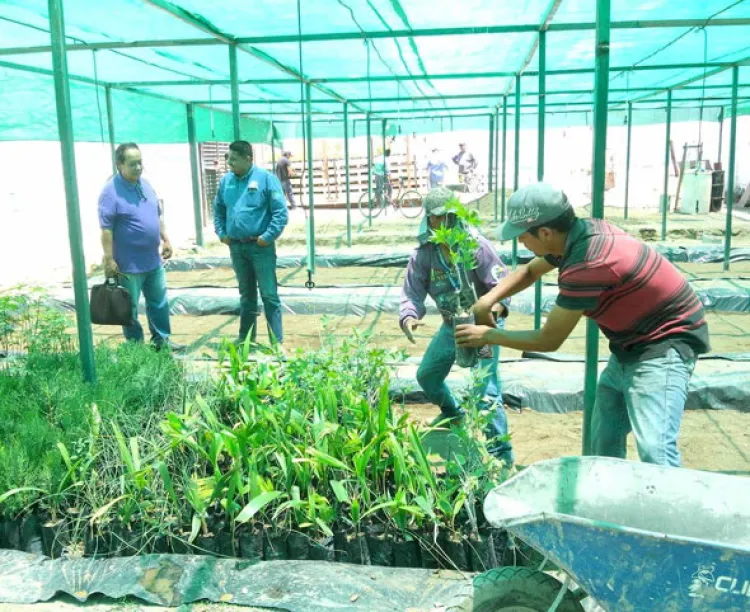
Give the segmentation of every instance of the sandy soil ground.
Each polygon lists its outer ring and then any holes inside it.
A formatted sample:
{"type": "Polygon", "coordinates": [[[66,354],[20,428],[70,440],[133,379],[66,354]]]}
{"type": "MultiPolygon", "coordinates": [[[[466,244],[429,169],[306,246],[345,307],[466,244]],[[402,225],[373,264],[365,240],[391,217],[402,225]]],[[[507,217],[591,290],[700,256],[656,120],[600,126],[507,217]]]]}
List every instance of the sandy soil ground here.
{"type": "MultiPolygon", "coordinates": [[[[684,413],[679,444],[684,467],[703,470],[728,472],[750,475],[750,414],[733,411],[690,410],[684,413]]],[[[542,460],[563,456],[580,455],[581,451],[582,413],[556,414],[544,414],[525,409],[520,411],[507,409],[509,423],[517,464],[526,465],[542,460]]],[[[405,411],[420,422],[430,422],[437,414],[437,407],[427,404],[406,405],[405,411]]],[[[628,441],[628,458],[637,460],[638,456],[632,435],[628,441]]]]}
{"type": "MultiPolygon", "coordinates": [[[[355,330],[361,333],[372,333],[372,341],[379,346],[405,350],[410,357],[421,357],[441,323],[438,315],[426,317],[424,327],[419,328],[412,346],[400,331],[397,315],[373,313],[362,317],[354,316],[335,317],[322,315],[288,315],[284,317],[285,345],[289,351],[319,348],[323,339],[328,333],[340,338],[348,337],[355,330]]],[[[235,338],[239,323],[238,316],[212,315],[203,317],[181,316],[172,316],[173,340],[179,343],[188,345],[190,351],[198,355],[215,356],[221,337],[235,338]]],[[[750,352],[750,313],[718,313],[708,312],[707,316],[714,353],[733,353],[750,352]]],[[[585,321],[581,321],[560,349],[560,353],[581,355],[585,353],[585,321]]],[[[96,341],[121,342],[119,327],[94,326],[96,341]]],[[[513,314],[507,319],[507,329],[514,330],[533,329],[533,316],[513,314]]],[[[261,317],[258,340],[266,343],[268,336],[264,321],[261,317]]],[[[609,355],[607,339],[600,335],[600,355],[609,355]]],[[[520,352],[503,348],[503,357],[520,357],[520,352]]],[[[146,330],[146,319],[141,315],[141,321],[146,330]]]]}

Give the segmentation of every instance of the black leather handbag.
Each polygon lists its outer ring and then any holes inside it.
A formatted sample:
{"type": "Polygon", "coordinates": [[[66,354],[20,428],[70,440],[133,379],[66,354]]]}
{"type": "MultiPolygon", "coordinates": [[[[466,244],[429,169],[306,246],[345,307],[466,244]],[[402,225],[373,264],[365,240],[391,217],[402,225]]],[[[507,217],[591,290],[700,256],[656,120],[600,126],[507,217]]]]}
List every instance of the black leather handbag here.
{"type": "Polygon", "coordinates": [[[129,326],[132,322],[132,310],[131,295],[129,291],[119,285],[116,279],[110,278],[101,284],[91,287],[90,310],[92,323],[102,325],[108,325],[129,326]]]}

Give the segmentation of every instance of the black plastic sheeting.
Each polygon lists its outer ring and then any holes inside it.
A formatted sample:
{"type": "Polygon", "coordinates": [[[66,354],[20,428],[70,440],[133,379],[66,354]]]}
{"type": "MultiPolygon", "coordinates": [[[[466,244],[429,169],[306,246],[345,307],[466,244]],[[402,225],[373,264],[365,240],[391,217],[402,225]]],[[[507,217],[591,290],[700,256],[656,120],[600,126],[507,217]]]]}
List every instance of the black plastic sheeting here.
{"type": "MultiPolygon", "coordinates": [[[[503,403],[515,408],[529,408],[537,412],[562,414],[583,410],[584,394],[584,367],[551,370],[537,364],[537,367],[525,369],[522,377],[510,373],[501,367],[503,403]]],[[[750,368],[738,371],[717,372],[700,376],[694,374],[690,381],[685,409],[750,411],[747,399],[750,395],[750,368]]],[[[430,403],[415,379],[399,377],[391,381],[390,394],[395,401],[410,403],[430,403]]],[[[458,380],[449,378],[446,382],[458,398],[468,390],[468,380],[458,380]]]]}
{"type": "MultiPolygon", "coordinates": [[[[401,287],[339,287],[308,290],[300,287],[279,287],[279,294],[285,314],[314,315],[361,316],[372,313],[397,314],[399,310],[401,287]]],[[[203,287],[199,288],[173,288],[168,291],[171,314],[199,316],[212,315],[239,315],[240,302],[238,290],[234,288],[203,287]]],[[[720,312],[750,312],[750,281],[709,280],[691,282],[706,310],[720,312]]],[[[511,313],[530,315],[534,313],[534,289],[530,288],[511,298],[511,313]]],[[[65,309],[74,310],[74,296],[71,288],[50,292],[51,303],[65,309]]],[[[544,285],[542,289],[542,312],[547,313],[553,308],[558,292],[557,285],[544,285]]],[[[427,314],[439,314],[431,300],[427,304],[427,314]]],[[[140,310],[145,313],[145,304],[141,299],[140,310]]]]}
{"type": "Polygon", "coordinates": [[[204,600],[296,612],[350,611],[391,612],[396,609],[428,612],[438,605],[452,608],[471,598],[472,588],[471,577],[456,571],[383,567],[312,561],[275,561],[252,564],[243,560],[185,555],[151,555],[103,560],[83,558],[51,560],[45,557],[16,551],[0,550],[0,602],[26,604],[49,600],[59,593],[67,593],[82,602],[96,592],[113,599],[133,596],[153,604],[173,606],[204,600]]]}
{"type": "MultiPolygon", "coordinates": [[[[407,265],[411,250],[400,249],[386,254],[372,253],[340,253],[320,254],[315,257],[315,266],[332,268],[339,267],[403,267],[407,265]]],[[[686,247],[658,244],[654,248],[671,261],[686,263],[717,263],[723,261],[724,251],[723,245],[711,245],[686,247]]],[[[185,271],[232,267],[230,258],[226,256],[214,256],[173,259],[165,262],[165,268],[169,271],[185,271]]],[[[306,267],[308,259],[306,255],[280,255],[277,259],[277,268],[306,267]]],[[[750,261],[750,248],[732,248],[730,252],[730,262],[750,261]]],[[[525,263],[534,257],[533,253],[521,247],[516,254],[518,262],[525,263]]],[[[505,264],[512,264],[512,251],[506,247],[496,250],[505,264]]]]}

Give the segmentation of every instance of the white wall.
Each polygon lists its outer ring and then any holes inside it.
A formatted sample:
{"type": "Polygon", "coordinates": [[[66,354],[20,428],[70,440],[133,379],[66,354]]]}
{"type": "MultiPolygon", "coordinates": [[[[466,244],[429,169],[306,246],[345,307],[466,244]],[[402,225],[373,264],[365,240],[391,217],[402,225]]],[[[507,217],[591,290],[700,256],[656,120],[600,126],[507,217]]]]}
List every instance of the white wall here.
{"type": "MultiPolygon", "coordinates": [[[[59,142],[0,142],[0,287],[22,282],[38,284],[57,282],[70,277],[70,257],[64,189],[59,142]]],[[[143,145],[144,174],[165,202],[165,218],[174,246],[188,246],[194,238],[194,226],[189,157],[189,146],[185,145],[143,145]]],[[[589,126],[570,128],[550,128],[546,134],[545,179],[563,187],[576,205],[589,203],[591,179],[592,132],[589,126]]],[[[111,173],[109,146],[100,144],[80,143],[75,146],[82,225],[87,267],[101,260],[97,211],[98,194],[111,173]]],[[[664,124],[633,127],[631,164],[630,207],[658,209],[662,188],[664,160],[664,124]]],[[[432,146],[438,146],[448,158],[456,152],[458,142],[465,141],[478,159],[480,170],[486,174],[488,161],[488,134],[485,129],[460,132],[420,135],[412,139],[411,152],[423,164],[432,146]]],[[[626,126],[610,125],[608,132],[608,163],[615,172],[615,188],[607,193],[607,206],[622,206],[625,171],[626,126]]],[[[736,156],[736,182],[744,187],[750,180],[750,116],[739,117],[736,156]]],[[[520,185],[536,180],[537,133],[529,128],[521,131],[520,185]]],[[[683,142],[697,142],[698,123],[673,123],[672,135],[677,157],[681,159],[683,142]]],[[[718,123],[705,120],[702,132],[705,158],[716,162],[718,143],[718,123]]],[[[513,182],[513,131],[508,129],[506,186],[511,189],[513,182]]],[[[341,141],[329,139],[326,145],[329,157],[344,156],[341,141]]],[[[361,136],[351,141],[352,157],[365,155],[365,139],[361,136]]],[[[725,122],[722,161],[726,169],[728,163],[728,122],[725,122]]],[[[394,144],[395,153],[405,153],[405,138],[401,135],[394,144]]],[[[289,141],[286,145],[294,151],[301,146],[301,141],[289,141]]],[[[315,156],[322,154],[322,142],[317,141],[315,156]]],[[[259,149],[259,161],[267,152],[259,149]]]]}
{"type": "MultiPolygon", "coordinates": [[[[58,142],[0,142],[0,263],[0,287],[20,283],[34,283],[55,282],[69,277],[71,272],[66,206],[60,148],[58,142]]],[[[175,245],[184,245],[194,238],[193,208],[188,145],[143,145],[144,175],[152,184],[165,203],[165,217],[170,237],[175,245]]],[[[87,268],[100,261],[102,254],[97,212],[98,195],[111,174],[110,150],[108,144],[78,143],[75,148],[82,232],[87,268]]]]}

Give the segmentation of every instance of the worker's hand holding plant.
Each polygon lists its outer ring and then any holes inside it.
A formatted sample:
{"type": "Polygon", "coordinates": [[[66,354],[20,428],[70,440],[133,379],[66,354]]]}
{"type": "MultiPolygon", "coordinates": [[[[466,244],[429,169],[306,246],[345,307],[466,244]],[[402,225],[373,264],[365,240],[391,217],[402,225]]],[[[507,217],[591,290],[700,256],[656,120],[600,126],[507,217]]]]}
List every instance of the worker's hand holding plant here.
{"type": "Polygon", "coordinates": [[[473,325],[468,324],[457,326],[455,336],[457,345],[462,347],[477,348],[490,344],[491,333],[495,331],[494,323],[492,326],[482,325],[473,325]]]}

